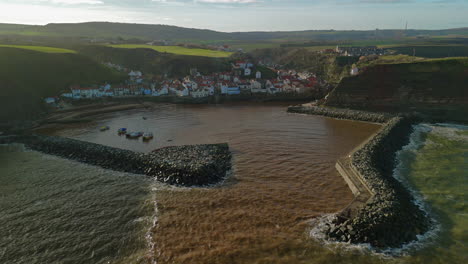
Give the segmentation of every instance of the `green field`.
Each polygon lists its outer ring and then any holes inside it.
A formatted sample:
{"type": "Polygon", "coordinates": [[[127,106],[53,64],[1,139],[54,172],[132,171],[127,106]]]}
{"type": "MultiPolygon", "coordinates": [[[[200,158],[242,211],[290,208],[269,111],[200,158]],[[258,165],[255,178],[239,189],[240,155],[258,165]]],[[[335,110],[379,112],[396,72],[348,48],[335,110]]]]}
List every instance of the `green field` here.
{"type": "Polygon", "coordinates": [[[219,58],[223,58],[231,56],[232,52],[217,51],[205,49],[196,49],[188,48],[177,46],[154,46],[150,45],[130,44],[124,44],[120,45],[109,45],[110,47],[119,48],[133,49],[142,48],[152,49],[160,52],[164,52],[181,55],[195,56],[210,57],[219,58]]]}
{"type": "Polygon", "coordinates": [[[392,47],[389,49],[396,51],[398,54],[413,55],[420,57],[433,58],[456,57],[464,57],[468,56],[468,45],[414,45],[412,46],[402,46],[392,47]]]}
{"type": "Polygon", "coordinates": [[[12,48],[25,49],[30,50],[47,53],[76,53],[75,51],[67,49],[57,48],[53,47],[37,46],[33,46],[13,45],[0,45],[0,47],[12,48]]]}

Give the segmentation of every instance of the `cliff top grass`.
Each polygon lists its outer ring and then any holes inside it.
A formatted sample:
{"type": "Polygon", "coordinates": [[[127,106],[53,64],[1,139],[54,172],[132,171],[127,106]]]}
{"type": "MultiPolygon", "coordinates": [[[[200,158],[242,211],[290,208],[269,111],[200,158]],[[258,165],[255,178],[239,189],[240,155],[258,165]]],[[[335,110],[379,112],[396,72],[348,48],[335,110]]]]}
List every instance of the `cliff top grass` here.
{"type": "Polygon", "coordinates": [[[356,109],[363,109],[381,111],[417,111],[423,113],[432,119],[462,121],[466,120],[466,104],[468,100],[466,89],[468,82],[468,58],[462,57],[459,58],[427,59],[410,63],[376,64],[363,70],[359,75],[345,78],[341,82],[330,94],[326,104],[330,106],[348,107],[356,109]]]}
{"type": "Polygon", "coordinates": [[[23,49],[41,52],[46,53],[76,53],[75,51],[67,49],[53,47],[39,46],[35,46],[17,45],[0,45],[1,48],[10,48],[23,49]]]}
{"type": "Polygon", "coordinates": [[[107,45],[115,48],[138,49],[144,48],[147,49],[151,49],[159,52],[163,52],[175,54],[179,55],[198,56],[206,57],[221,58],[225,58],[231,56],[233,52],[218,51],[206,49],[191,48],[187,48],[178,46],[155,46],[151,45],[129,44],[122,44],[118,45],[107,45]]]}
{"type": "Polygon", "coordinates": [[[385,64],[400,64],[417,63],[432,62],[453,61],[457,61],[462,63],[464,62],[468,62],[468,57],[461,57],[439,58],[425,58],[406,55],[398,54],[400,55],[389,55],[379,56],[377,59],[369,61],[364,60],[357,63],[357,66],[361,68],[366,67],[385,64]]]}

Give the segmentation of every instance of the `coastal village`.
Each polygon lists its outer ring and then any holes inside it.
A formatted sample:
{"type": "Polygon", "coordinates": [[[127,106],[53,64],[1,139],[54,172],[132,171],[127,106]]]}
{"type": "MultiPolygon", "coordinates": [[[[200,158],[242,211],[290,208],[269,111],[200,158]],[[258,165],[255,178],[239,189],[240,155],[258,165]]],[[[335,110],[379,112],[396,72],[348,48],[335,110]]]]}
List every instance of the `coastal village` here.
{"type": "Polygon", "coordinates": [[[232,67],[231,71],[211,73],[207,75],[203,75],[194,68],[190,70],[189,75],[183,78],[166,78],[158,79],[154,77],[146,76],[141,71],[131,70],[119,65],[107,62],[105,65],[128,74],[128,79],[122,84],[106,84],[86,86],[74,85],[70,86],[69,90],[58,96],[44,98],[47,104],[53,104],[57,102],[60,97],[74,100],[87,99],[93,99],[111,97],[124,97],[147,96],[155,97],[164,96],[169,96],[199,98],[203,98],[217,95],[226,96],[263,94],[267,95],[282,94],[299,94],[319,92],[321,83],[317,78],[315,74],[308,72],[298,72],[294,70],[274,69],[269,69],[278,74],[276,78],[269,79],[263,78],[261,70],[256,70],[255,65],[248,61],[237,61],[232,63],[232,67]]]}
{"type": "MultiPolygon", "coordinates": [[[[231,63],[231,71],[210,73],[206,75],[201,74],[196,68],[192,68],[186,77],[180,78],[155,77],[151,75],[146,75],[141,71],[129,69],[123,66],[109,62],[103,63],[108,67],[128,74],[128,79],[122,84],[96,84],[87,86],[73,85],[65,92],[58,96],[52,96],[44,99],[47,104],[53,105],[61,99],[69,99],[73,100],[88,99],[134,97],[141,96],[156,97],[167,96],[193,98],[204,98],[212,96],[231,96],[242,95],[246,97],[258,94],[270,95],[287,94],[311,94],[320,92],[321,87],[328,87],[325,81],[319,79],[313,72],[300,72],[271,65],[265,65],[261,62],[257,65],[247,60],[239,60],[231,63]],[[265,78],[257,66],[276,73],[276,78],[265,78]]],[[[367,56],[372,55],[377,56],[387,54],[385,50],[375,46],[355,47],[342,47],[338,46],[334,49],[323,49],[321,53],[332,53],[344,56],[367,56]]],[[[354,64],[350,72],[351,76],[358,75],[360,71],[354,64]]]]}

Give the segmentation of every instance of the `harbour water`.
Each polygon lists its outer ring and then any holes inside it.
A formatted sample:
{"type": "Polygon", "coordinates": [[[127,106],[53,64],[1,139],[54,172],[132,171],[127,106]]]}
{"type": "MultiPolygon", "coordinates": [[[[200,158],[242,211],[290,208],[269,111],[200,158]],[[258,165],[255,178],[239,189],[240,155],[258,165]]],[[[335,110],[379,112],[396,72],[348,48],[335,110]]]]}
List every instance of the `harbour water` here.
{"type": "MultiPolygon", "coordinates": [[[[459,234],[456,245],[436,242],[431,246],[402,257],[392,258],[369,254],[362,248],[337,247],[325,246],[309,236],[310,219],[339,211],[352,201],[352,194],[333,166],[338,158],[346,154],[378,129],[380,125],[285,113],[286,104],[199,106],[160,104],[150,109],[110,113],[100,116],[94,123],[57,126],[41,130],[41,133],[57,135],[138,151],[147,152],[160,147],[175,145],[228,142],[233,152],[233,171],[222,184],[205,188],[179,188],[162,185],[144,177],[113,172],[33,152],[14,151],[4,148],[1,154],[0,180],[11,184],[0,186],[1,234],[0,260],[6,259],[13,263],[143,263],[148,262],[161,263],[463,263],[466,236],[462,225],[454,232],[459,234]],[[135,131],[153,132],[156,138],[148,143],[117,136],[117,129],[122,127],[135,131]],[[435,248],[446,248],[443,256],[454,261],[445,262],[433,257],[424,258],[435,248]],[[110,131],[100,132],[99,127],[105,125],[110,127],[110,131]]],[[[466,216],[466,193],[454,198],[465,202],[457,206],[466,216]]],[[[466,171],[461,176],[456,188],[466,188],[466,171]]],[[[401,175],[412,179],[416,170],[406,171],[402,169],[401,175]]],[[[416,179],[409,182],[419,188],[416,179]]],[[[413,163],[416,159],[402,159],[413,163]]],[[[464,165],[459,163],[462,174],[464,165]]]]}
{"type": "Polygon", "coordinates": [[[150,180],[142,176],[114,172],[31,151],[26,151],[20,146],[0,146],[0,264],[39,263],[146,263],[147,245],[145,235],[154,216],[153,211],[150,180]]]}

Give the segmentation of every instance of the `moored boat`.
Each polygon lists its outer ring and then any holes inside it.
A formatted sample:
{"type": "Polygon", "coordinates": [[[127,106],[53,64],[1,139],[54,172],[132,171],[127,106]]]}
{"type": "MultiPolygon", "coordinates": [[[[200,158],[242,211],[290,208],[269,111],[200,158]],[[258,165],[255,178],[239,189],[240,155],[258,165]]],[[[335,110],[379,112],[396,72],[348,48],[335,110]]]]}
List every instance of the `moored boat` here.
{"type": "Polygon", "coordinates": [[[118,130],[118,134],[121,135],[126,134],[127,133],[127,129],[125,128],[121,128],[118,130]]]}
{"type": "Polygon", "coordinates": [[[153,133],[144,133],[143,136],[143,140],[150,140],[154,138],[154,137],[153,133]]]}
{"type": "Polygon", "coordinates": [[[128,138],[135,139],[139,138],[143,136],[143,132],[134,132],[130,133],[127,133],[126,136],[128,138]]]}
{"type": "Polygon", "coordinates": [[[101,126],[100,129],[100,131],[106,131],[110,129],[110,127],[108,126],[101,126]]]}

